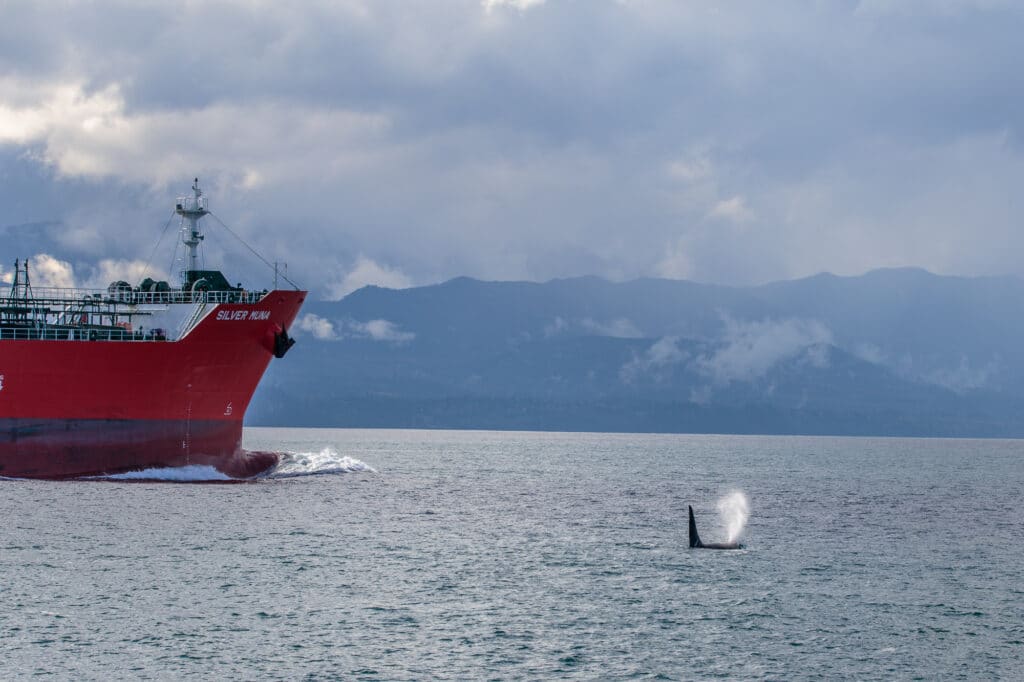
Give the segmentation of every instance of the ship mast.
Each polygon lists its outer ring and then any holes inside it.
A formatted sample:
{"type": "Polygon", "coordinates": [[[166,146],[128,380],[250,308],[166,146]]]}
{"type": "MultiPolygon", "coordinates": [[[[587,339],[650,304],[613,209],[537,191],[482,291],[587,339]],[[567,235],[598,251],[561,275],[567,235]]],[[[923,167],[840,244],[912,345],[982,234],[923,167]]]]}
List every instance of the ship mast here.
{"type": "Polygon", "coordinates": [[[29,262],[27,257],[24,262],[24,269],[22,269],[20,260],[16,260],[15,265],[15,271],[10,293],[8,297],[10,301],[22,300],[26,301],[32,298],[31,286],[29,275],[29,262]]]}
{"type": "MultiPolygon", "coordinates": [[[[198,271],[198,247],[204,237],[199,228],[199,220],[209,213],[206,200],[198,185],[198,178],[196,178],[192,187],[193,196],[178,197],[175,210],[178,215],[182,216],[181,228],[182,242],[188,249],[188,272],[198,271]]],[[[186,272],[186,282],[189,276],[186,272]]]]}

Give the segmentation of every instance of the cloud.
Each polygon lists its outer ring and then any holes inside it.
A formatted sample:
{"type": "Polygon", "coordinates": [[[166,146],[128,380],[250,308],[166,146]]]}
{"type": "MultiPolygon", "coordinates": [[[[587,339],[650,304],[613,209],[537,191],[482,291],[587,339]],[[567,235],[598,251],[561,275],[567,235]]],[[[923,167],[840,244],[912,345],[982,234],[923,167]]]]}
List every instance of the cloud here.
{"type": "Polygon", "coordinates": [[[401,344],[412,341],[416,336],[414,332],[401,331],[398,325],[390,321],[382,319],[375,319],[364,323],[355,321],[346,322],[346,329],[355,334],[364,336],[376,341],[383,341],[401,344]]]}
{"type": "Polygon", "coordinates": [[[570,328],[570,323],[560,316],[556,316],[550,323],[546,324],[543,330],[544,337],[554,337],[566,333],[570,328]]]}
{"type": "Polygon", "coordinates": [[[415,333],[401,330],[398,324],[382,319],[377,319],[364,322],[353,320],[332,321],[311,313],[307,313],[300,317],[295,324],[296,329],[323,341],[338,341],[346,339],[362,339],[399,344],[405,344],[415,339],[415,333]]]}
{"type": "Polygon", "coordinates": [[[163,270],[141,260],[102,259],[88,277],[80,285],[89,288],[105,288],[113,281],[127,281],[133,286],[137,286],[147,277],[157,280],[169,281],[173,279],[163,270]]]}
{"type": "Polygon", "coordinates": [[[544,4],[547,0],[482,0],[483,5],[489,12],[504,7],[509,7],[524,11],[530,8],[544,4]]]}
{"type": "Polygon", "coordinates": [[[744,223],[749,222],[754,219],[755,215],[746,205],[744,198],[739,196],[735,196],[728,199],[717,202],[712,208],[709,214],[710,217],[725,220],[736,223],[744,223]]]}
{"type": "Polygon", "coordinates": [[[572,333],[584,335],[629,339],[636,338],[643,338],[644,334],[630,319],[624,317],[611,319],[606,321],[598,321],[591,318],[584,318],[577,320],[567,320],[557,315],[551,322],[545,325],[543,331],[544,337],[550,337],[572,333]]]}
{"type": "Polygon", "coordinates": [[[654,265],[654,274],[663,278],[684,280],[693,278],[697,271],[688,248],[688,240],[685,236],[666,247],[663,257],[654,265]]]}
{"type": "MultiPolygon", "coordinates": [[[[397,286],[457,277],[540,280],[591,273],[621,279],[655,274],[740,285],[828,271],[852,275],[877,266],[912,265],[954,274],[1024,273],[1018,206],[1009,200],[1024,180],[1024,96],[1016,87],[1024,6],[1000,0],[827,3],[733,3],[489,0],[356,0],[289,3],[147,3],[132,9],[104,1],[63,4],[58,18],[41,3],[9,3],[0,32],[0,172],[0,196],[11,224],[46,220],[63,225],[62,238],[42,250],[75,265],[93,266],[102,258],[144,260],[170,200],[199,175],[218,214],[267,259],[281,262],[319,297],[337,298],[363,283],[397,286]],[[354,278],[362,254],[384,272],[354,278]]],[[[242,261],[229,263],[244,281],[264,272],[242,261]]]]}
{"type": "Polygon", "coordinates": [[[30,282],[33,287],[48,288],[74,288],[76,284],[74,268],[71,264],[48,254],[37,254],[29,260],[29,272],[30,282]]]}
{"type": "Polygon", "coordinates": [[[370,285],[393,289],[403,289],[413,286],[412,280],[399,270],[381,265],[361,254],[353,266],[339,282],[329,285],[328,290],[328,300],[338,300],[355,290],[370,285]]]}
{"type": "Polygon", "coordinates": [[[631,320],[623,317],[601,322],[588,318],[581,320],[582,327],[589,332],[597,336],[601,336],[626,339],[633,338],[641,338],[644,336],[642,332],[631,320]]]}
{"type": "Polygon", "coordinates": [[[346,164],[345,156],[356,151],[388,124],[385,117],[340,109],[273,102],[228,103],[215,102],[201,108],[163,111],[132,111],[128,106],[120,83],[112,83],[97,93],[88,93],[83,82],[56,82],[32,87],[8,78],[0,83],[0,95],[21,102],[21,106],[0,106],[0,142],[41,146],[36,155],[63,176],[89,179],[130,178],[159,186],[182,180],[208,165],[211,154],[216,154],[221,171],[234,184],[248,190],[261,189],[295,171],[296,157],[317,158],[321,173],[346,164]]]}
{"type": "Polygon", "coordinates": [[[625,383],[633,383],[645,375],[650,376],[656,381],[661,381],[670,373],[672,368],[688,360],[690,356],[685,350],[680,349],[678,345],[679,339],[673,336],[666,336],[656,341],[642,354],[634,357],[620,368],[619,375],[621,380],[625,383]]]}
{"type": "Polygon", "coordinates": [[[859,0],[856,6],[855,12],[860,15],[869,16],[875,15],[879,16],[900,15],[911,17],[928,16],[953,17],[966,14],[973,14],[980,10],[984,11],[1012,9],[1014,5],[1014,0],[859,0]]]}
{"type": "Polygon", "coordinates": [[[333,323],[326,319],[311,313],[307,313],[302,316],[295,322],[294,327],[296,330],[307,333],[319,340],[337,340],[340,338],[336,331],[333,323]]]}
{"type": "Polygon", "coordinates": [[[828,355],[821,347],[832,343],[832,334],[823,324],[814,320],[793,319],[752,322],[725,318],[726,325],[722,345],[714,351],[696,358],[695,365],[698,371],[718,385],[727,385],[733,382],[748,382],[763,376],[777,364],[809,351],[808,361],[816,367],[827,367],[828,355]]]}
{"type": "Polygon", "coordinates": [[[962,355],[958,365],[948,368],[937,368],[924,373],[921,378],[928,382],[942,386],[956,392],[961,393],[989,387],[993,379],[998,378],[1000,374],[1001,364],[997,360],[993,360],[980,367],[972,367],[968,359],[962,355]]]}
{"type": "Polygon", "coordinates": [[[667,168],[667,172],[672,179],[680,181],[684,183],[694,183],[712,178],[714,170],[709,159],[704,155],[693,158],[681,158],[670,161],[667,168]]]}
{"type": "Polygon", "coordinates": [[[881,365],[886,363],[887,358],[887,354],[881,347],[872,343],[862,342],[856,344],[851,352],[856,357],[869,363],[881,365]]]}
{"type": "MultiPolygon", "coordinates": [[[[169,276],[158,267],[136,260],[103,259],[94,265],[78,266],[47,253],[40,253],[28,259],[30,280],[33,287],[58,288],[81,288],[99,290],[104,290],[114,281],[126,281],[133,286],[138,286],[145,277],[161,280],[170,280],[169,276]]],[[[13,277],[13,271],[0,270],[0,281],[10,281],[13,277]]]]}
{"type": "Polygon", "coordinates": [[[0,79],[0,96],[3,102],[0,106],[0,143],[25,145],[46,139],[57,131],[77,128],[86,133],[93,131],[105,119],[124,108],[118,85],[111,85],[99,92],[89,93],[85,92],[81,83],[66,82],[30,83],[8,77],[0,79]]]}

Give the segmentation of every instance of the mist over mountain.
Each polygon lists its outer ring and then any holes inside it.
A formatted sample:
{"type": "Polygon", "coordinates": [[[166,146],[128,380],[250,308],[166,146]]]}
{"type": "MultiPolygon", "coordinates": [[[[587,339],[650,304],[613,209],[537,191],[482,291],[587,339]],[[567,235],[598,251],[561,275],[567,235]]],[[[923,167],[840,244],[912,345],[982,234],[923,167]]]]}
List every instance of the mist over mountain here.
{"type": "Polygon", "coordinates": [[[674,280],[642,279],[619,283],[588,277],[545,282],[486,282],[461,277],[437,285],[398,290],[366,286],[335,302],[309,302],[291,331],[301,342],[284,361],[273,363],[249,410],[248,424],[622,431],[978,436],[1024,436],[1024,302],[1024,282],[1015,278],[965,278],[938,276],[918,269],[887,269],[852,278],[823,275],[753,287],[729,287],[674,280]]]}

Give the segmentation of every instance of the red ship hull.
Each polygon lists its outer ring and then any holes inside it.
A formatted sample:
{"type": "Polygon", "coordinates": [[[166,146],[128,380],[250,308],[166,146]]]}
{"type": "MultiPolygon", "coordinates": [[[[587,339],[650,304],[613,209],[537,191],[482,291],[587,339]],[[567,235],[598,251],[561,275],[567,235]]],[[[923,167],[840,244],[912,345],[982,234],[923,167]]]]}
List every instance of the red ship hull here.
{"type": "Polygon", "coordinates": [[[209,465],[235,478],[253,476],[275,465],[278,457],[272,453],[248,453],[241,449],[242,419],[259,381],[274,354],[276,336],[292,324],[306,295],[301,291],[273,291],[254,304],[217,304],[187,335],[177,341],[0,340],[0,477],[60,478],[105,475],[152,468],[209,465]]]}

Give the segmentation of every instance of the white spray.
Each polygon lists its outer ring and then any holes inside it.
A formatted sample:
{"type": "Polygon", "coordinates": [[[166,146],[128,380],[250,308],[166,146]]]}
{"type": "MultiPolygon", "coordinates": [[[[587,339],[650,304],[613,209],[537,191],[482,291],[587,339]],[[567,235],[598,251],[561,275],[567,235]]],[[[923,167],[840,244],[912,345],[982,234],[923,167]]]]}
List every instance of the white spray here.
{"type": "Polygon", "coordinates": [[[377,473],[375,469],[360,460],[347,456],[340,455],[337,451],[327,446],[318,452],[295,452],[283,453],[280,461],[276,467],[260,476],[267,478],[287,478],[316,475],[353,473],[364,472],[377,473]]]}
{"type": "Polygon", "coordinates": [[[728,537],[728,542],[733,543],[738,541],[742,535],[749,516],[749,503],[744,493],[740,491],[733,491],[719,500],[717,506],[727,531],[728,537]]]}

